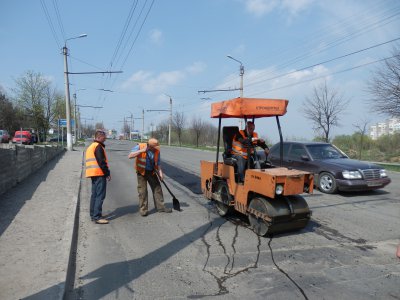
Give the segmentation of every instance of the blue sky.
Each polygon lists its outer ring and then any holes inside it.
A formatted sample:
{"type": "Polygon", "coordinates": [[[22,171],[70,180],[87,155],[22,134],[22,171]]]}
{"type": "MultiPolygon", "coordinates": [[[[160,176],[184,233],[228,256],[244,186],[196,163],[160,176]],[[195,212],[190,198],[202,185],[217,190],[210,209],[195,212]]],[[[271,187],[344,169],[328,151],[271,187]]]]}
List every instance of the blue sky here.
{"type": "MultiPolygon", "coordinates": [[[[400,1],[360,0],[356,1],[300,0],[161,0],[116,1],[3,0],[0,4],[0,87],[11,97],[14,80],[29,70],[39,72],[51,80],[60,91],[64,92],[63,58],[61,49],[66,39],[86,33],[88,37],[66,41],[70,53],[69,60],[69,72],[124,71],[120,75],[70,75],[71,95],[76,91],[78,104],[104,107],[103,109],[81,108],[82,117],[87,118],[87,122],[104,122],[106,128],[120,130],[124,117],[140,118],[145,110],[145,130],[168,118],[168,112],[146,112],[150,110],[169,110],[169,94],[173,100],[173,111],[184,112],[188,122],[196,115],[217,125],[217,121],[209,118],[210,103],[240,96],[240,91],[197,93],[204,90],[240,88],[239,63],[226,57],[230,55],[244,64],[244,97],[284,98],[289,100],[288,113],[280,120],[285,138],[310,139],[314,136],[311,122],[304,118],[301,109],[305,98],[311,96],[313,88],[325,80],[329,88],[337,90],[350,100],[350,105],[341,119],[342,126],[333,129],[333,135],[354,133],[356,125],[367,121],[371,124],[385,118],[370,111],[367,102],[366,84],[372,72],[379,64],[373,62],[390,56],[394,42],[326,63],[317,64],[395,39],[400,38],[400,1]],[[106,92],[99,89],[107,89],[115,92],[106,92]]],[[[262,137],[267,137],[275,143],[278,139],[276,125],[270,120],[256,121],[256,129],[262,137]]],[[[141,119],[135,119],[135,129],[141,129],[141,119]]],[[[231,125],[234,120],[225,120],[223,125],[231,125]]]]}

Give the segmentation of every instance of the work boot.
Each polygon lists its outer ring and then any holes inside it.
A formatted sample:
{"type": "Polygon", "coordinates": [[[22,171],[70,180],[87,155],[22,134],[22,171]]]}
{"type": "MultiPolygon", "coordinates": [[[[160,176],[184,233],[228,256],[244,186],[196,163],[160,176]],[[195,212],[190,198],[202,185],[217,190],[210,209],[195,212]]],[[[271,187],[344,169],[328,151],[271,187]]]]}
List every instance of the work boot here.
{"type": "Polygon", "coordinates": [[[99,219],[94,222],[97,224],[107,224],[110,222],[108,220],[104,219],[99,219]]]}
{"type": "Polygon", "coordinates": [[[159,210],[158,211],[158,212],[163,213],[171,213],[172,211],[172,209],[170,208],[165,207],[159,210]]]}

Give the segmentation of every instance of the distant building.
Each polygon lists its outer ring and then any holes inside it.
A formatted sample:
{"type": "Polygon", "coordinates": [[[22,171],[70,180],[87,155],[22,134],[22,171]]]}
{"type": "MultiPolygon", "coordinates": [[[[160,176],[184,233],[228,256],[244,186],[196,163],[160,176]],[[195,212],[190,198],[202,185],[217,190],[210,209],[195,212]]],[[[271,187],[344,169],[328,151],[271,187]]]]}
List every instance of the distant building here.
{"type": "Polygon", "coordinates": [[[398,118],[390,118],[383,122],[380,122],[374,125],[370,126],[369,131],[369,136],[374,140],[384,135],[392,134],[396,132],[400,132],[400,119],[398,118]]]}

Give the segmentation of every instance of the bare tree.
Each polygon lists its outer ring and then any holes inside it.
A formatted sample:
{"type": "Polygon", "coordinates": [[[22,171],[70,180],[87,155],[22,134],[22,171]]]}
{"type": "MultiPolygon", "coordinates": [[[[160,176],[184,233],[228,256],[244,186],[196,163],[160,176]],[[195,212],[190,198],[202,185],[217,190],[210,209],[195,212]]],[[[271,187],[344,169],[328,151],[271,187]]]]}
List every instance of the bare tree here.
{"type": "Polygon", "coordinates": [[[362,152],[364,140],[365,136],[366,136],[367,128],[369,121],[363,121],[362,124],[354,124],[353,126],[357,128],[360,135],[359,151],[359,155],[358,159],[360,159],[361,161],[362,156],[362,152]]]}
{"type": "Polygon", "coordinates": [[[95,125],[95,129],[98,130],[98,129],[103,130],[105,129],[104,126],[103,122],[97,122],[95,125]]]}
{"type": "Polygon", "coordinates": [[[167,142],[169,131],[169,120],[163,120],[165,121],[162,121],[156,126],[156,130],[154,134],[154,136],[158,139],[163,142],[167,142]]]}
{"type": "Polygon", "coordinates": [[[194,133],[196,141],[196,147],[200,146],[199,145],[199,140],[201,135],[204,134],[205,124],[205,122],[200,118],[202,117],[193,117],[192,121],[191,122],[191,129],[194,133]]]}
{"type": "Polygon", "coordinates": [[[303,104],[303,111],[305,115],[314,125],[314,130],[319,134],[321,134],[324,141],[329,142],[332,127],[339,126],[339,118],[341,113],[347,108],[349,101],[347,100],[335,90],[329,90],[326,81],[318,87],[314,87],[312,98],[307,97],[303,104]]]}
{"type": "Polygon", "coordinates": [[[215,146],[217,145],[218,129],[216,126],[209,122],[205,122],[204,125],[204,130],[205,144],[209,146],[215,146]]]}
{"type": "Polygon", "coordinates": [[[186,120],[183,112],[175,112],[173,116],[173,121],[172,119],[174,129],[176,132],[178,136],[179,145],[181,146],[181,139],[182,135],[186,122],[186,120]]]}
{"type": "Polygon", "coordinates": [[[373,97],[367,100],[370,104],[373,111],[383,114],[395,117],[400,117],[400,46],[397,47],[393,48],[392,52],[393,56],[383,61],[381,66],[376,69],[372,78],[368,83],[367,89],[373,97]]]}

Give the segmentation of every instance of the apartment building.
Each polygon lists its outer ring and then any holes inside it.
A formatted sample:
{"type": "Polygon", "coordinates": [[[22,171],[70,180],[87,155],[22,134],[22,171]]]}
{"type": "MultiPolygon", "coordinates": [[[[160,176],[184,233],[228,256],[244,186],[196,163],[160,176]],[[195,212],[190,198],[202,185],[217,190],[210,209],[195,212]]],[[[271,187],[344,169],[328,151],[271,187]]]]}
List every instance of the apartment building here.
{"type": "Polygon", "coordinates": [[[381,136],[384,135],[388,134],[392,134],[395,132],[400,132],[400,119],[398,118],[391,118],[384,121],[385,122],[380,122],[370,126],[369,131],[369,135],[371,139],[375,140],[381,136]]]}

